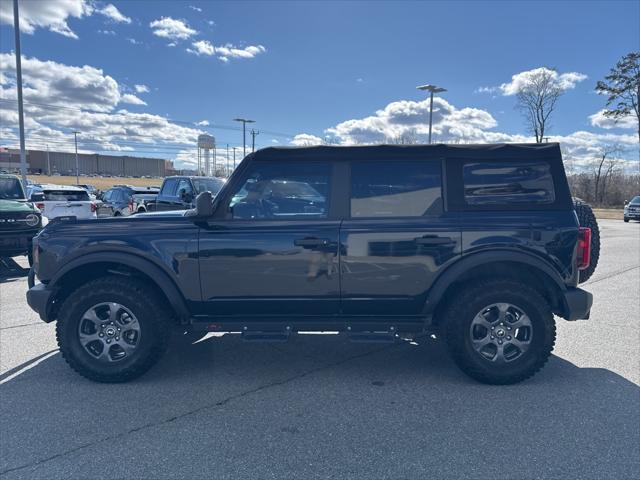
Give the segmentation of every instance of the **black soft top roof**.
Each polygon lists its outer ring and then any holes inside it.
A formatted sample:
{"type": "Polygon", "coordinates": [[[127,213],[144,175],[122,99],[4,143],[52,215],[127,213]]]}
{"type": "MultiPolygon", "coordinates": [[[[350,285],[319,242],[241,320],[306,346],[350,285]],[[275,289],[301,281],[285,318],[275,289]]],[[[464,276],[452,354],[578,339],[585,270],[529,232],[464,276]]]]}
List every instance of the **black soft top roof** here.
{"type": "Polygon", "coordinates": [[[549,159],[554,157],[561,161],[561,151],[558,143],[511,143],[509,144],[471,144],[459,145],[443,144],[421,145],[384,145],[362,146],[322,146],[300,147],[271,147],[262,149],[250,155],[253,160],[286,160],[290,159],[333,160],[385,159],[434,158],[485,159],[497,160],[502,159],[519,160],[529,160],[539,158],[549,159]]]}

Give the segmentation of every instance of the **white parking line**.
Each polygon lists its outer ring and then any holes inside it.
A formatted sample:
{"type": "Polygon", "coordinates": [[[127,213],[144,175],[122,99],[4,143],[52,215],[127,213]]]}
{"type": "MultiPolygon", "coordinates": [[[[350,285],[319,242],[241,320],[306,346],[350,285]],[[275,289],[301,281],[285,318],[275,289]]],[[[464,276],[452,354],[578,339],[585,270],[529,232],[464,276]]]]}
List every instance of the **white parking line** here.
{"type": "Polygon", "coordinates": [[[0,385],[6,383],[29,370],[35,367],[47,359],[59,353],[58,349],[47,354],[30,364],[17,371],[5,378],[0,381],[0,385]]]}

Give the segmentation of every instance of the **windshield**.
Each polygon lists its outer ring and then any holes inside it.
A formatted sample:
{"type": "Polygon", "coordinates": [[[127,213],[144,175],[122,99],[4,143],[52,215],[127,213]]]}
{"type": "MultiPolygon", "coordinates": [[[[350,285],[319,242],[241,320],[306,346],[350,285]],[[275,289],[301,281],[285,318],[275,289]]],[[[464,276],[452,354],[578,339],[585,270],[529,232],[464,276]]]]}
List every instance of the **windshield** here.
{"type": "Polygon", "coordinates": [[[223,180],[212,178],[194,178],[192,180],[194,187],[196,190],[196,195],[205,191],[209,191],[215,196],[221,189],[224,184],[223,180]]]}
{"type": "Polygon", "coordinates": [[[89,201],[90,199],[88,193],[85,191],[63,190],[44,190],[45,201],[89,201]]]}
{"type": "Polygon", "coordinates": [[[22,186],[20,182],[17,178],[0,178],[0,199],[13,200],[24,199],[25,195],[22,186]]]}
{"type": "Polygon", "coordinates": [[[630,204],[636,205],[640,205],[640,196],[636,196],[631,200],[630,204]]]}

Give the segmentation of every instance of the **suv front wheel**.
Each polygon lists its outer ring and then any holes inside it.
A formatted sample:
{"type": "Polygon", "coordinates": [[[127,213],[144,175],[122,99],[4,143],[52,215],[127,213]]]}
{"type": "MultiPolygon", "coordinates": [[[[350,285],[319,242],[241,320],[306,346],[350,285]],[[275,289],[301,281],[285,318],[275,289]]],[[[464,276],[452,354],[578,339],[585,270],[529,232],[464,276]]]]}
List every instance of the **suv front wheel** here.
{"type": "Polygon", "coordinates": [[[169,316],[162,300],[153,289],[140,280],[123,276],[110,276],[91,281],[72,293],[63,304],[59,312],[56,330],[57,338],[61,353],[69,365],[80,374],[94,381],[113,383],[131,380],[143,374],[155,364],[166,350],[172,331],[169,316]]]}
{"type": "Polygon", "coordinates": [[[453,359],[463,372],[482,383],[495,384],[514,384],[533,376],[547,361],[554,347],[556,333],[554,318],[547,301],[534,289],[520,282],[509,280],[498,280],[471,284],[462,287],[460,295],[455,297],[445,310],[443,319],[446,342],[453,359]]]}

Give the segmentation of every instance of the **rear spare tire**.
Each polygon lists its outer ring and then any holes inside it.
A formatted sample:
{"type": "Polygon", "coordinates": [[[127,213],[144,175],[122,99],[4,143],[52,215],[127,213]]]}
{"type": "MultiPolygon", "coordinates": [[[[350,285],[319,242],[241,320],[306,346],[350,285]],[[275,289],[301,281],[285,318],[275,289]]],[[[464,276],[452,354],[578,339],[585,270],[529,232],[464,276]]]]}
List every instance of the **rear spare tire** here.
{"type": "Polygon", "coordinates": [[[598,263],[600,250],[600,234],[598,224],[596,218],[590,205],[578,198],[574,198],[574,207],[581,227],[589,227],[591,230],[591,254],[589,266],[585,269],[580,271],[579,276],[579,282],[582,283],[586,282],[594,273],[598,263]]]}

